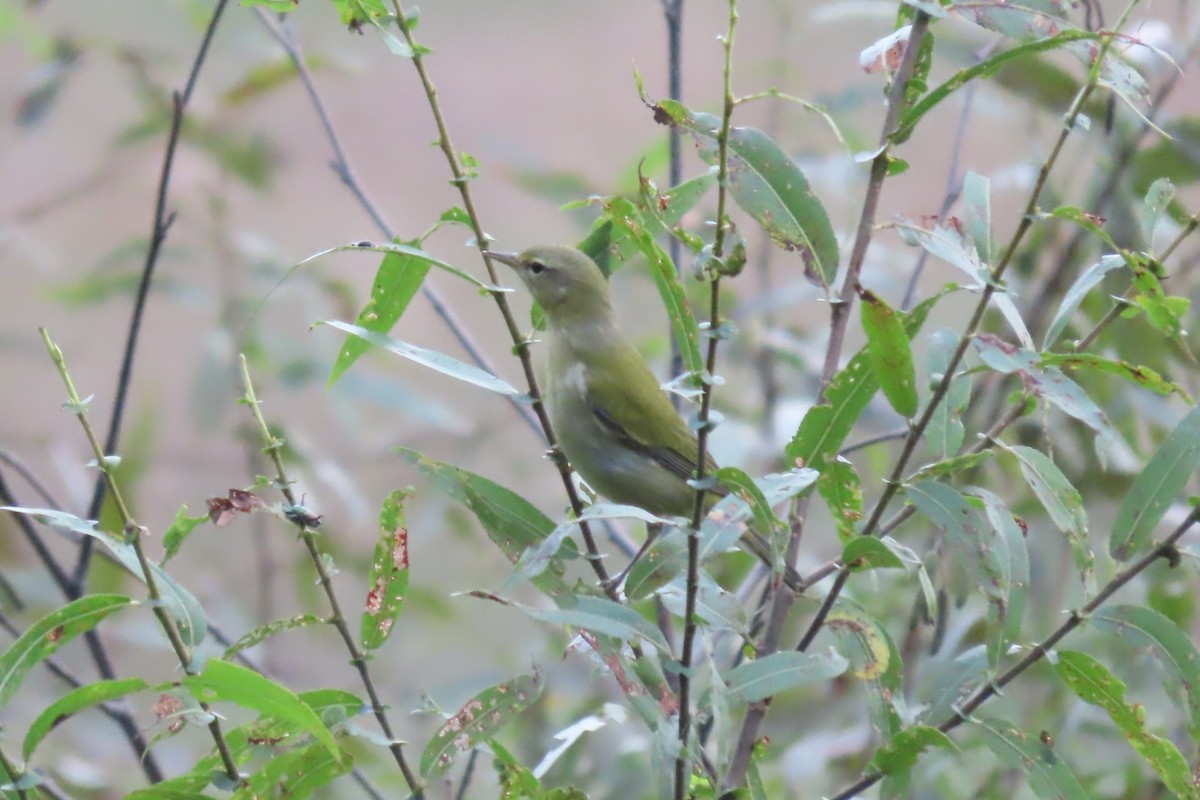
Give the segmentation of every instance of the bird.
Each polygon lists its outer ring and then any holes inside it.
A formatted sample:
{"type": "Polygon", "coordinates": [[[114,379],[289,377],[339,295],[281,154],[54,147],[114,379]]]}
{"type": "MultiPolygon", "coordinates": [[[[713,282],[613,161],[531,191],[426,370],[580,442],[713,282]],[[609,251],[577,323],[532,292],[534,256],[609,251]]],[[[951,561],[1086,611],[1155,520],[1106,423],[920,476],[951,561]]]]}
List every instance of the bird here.
{"type": "MultiPolygon", "coordinates": [[[[696,491],[688,482],[697,476],[698,437],[681,417],[644,359],[616,325],[607,278],[590,256],[571,246],[538,245],[517,253],[488,251],[489,258],[511,267],[544,312],[546,353],[543,375],[543,400],[560,448],[575,471],[599,494],[616,503],[633,505],[661,517],[692,517],[696,491]]],[[[768,543],[757,533],[748,529],[738,544],[770,566],[773,561],[768,543]]],[[[789,566],[783,578],[795,591],[802,589],[801,577],[789,566]]],[[[727,492],[717,487],[706,496],[706,512],[727,492]]],[[[712,456],[706,456],[704,475],[711,476],[718,468],[712,456]]]]}

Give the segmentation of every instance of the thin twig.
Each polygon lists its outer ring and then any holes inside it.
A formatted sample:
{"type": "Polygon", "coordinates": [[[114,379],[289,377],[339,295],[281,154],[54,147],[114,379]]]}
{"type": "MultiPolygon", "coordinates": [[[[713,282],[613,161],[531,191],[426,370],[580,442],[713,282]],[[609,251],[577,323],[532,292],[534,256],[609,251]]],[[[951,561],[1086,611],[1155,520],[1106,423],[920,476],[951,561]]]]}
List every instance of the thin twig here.
{"type": "MultiPolygon", "coordinates": [[[[666,26],[667,36],[668,97],[675,102],[682,102],[682,47],[681,43],[683,0],[660,0],[666,26]]],[[[678,129],[673,125],[668,127],[668,148],[669,154],[668,185],[674,187],[682,182],[681,138],[678,129]]],[[[683,374],[683,356],[675,337],[668,336],[671,345],[670,374],[673,378],[683,374]]],[[[677,275],[682,275],[680,240],[675,236],[669,236],[668,241],[668,256],[675,266],[677,275]]],[[[671,393],[670,397],[677,411],[681,409],[682,398],[677,393],[671,393]]]]}
{"type": "MultiPolygon", "coordinates": [[[[685,608],[679,683],[679,711],[678,730],[679,752],[676,758],[674,796],[676,800],[684,800],[689,788],[688,748],[691,731],[691,672],[693,664],[696,629],[696,608],[699,585],[699,527],[705,513],[706,492],[704,488],[708,455],[708,441],[711,428],[709,422],[712,403],[717,354],[720,340],[720,272],[710,280],[708,344],[698,417],[696,475],[697,486],[688,537],[685,608]]],[[[734,37],[738,18],[737,0],[728,0],[728,27],[722,43],[724,51],[723,78],[724,94],[721,126],[717,135],[718,151],[718,190],[713,255],[718,265],[723,257],[727,230],[726,209],[728,200],[729,142],[732,115],[735,106],[732,88],[732,58],[734,37]]]]}
{"type": "MultiPolygon", "coordinates": [[[[330,573],[315,542],[316,533],[302,521],[298,521],[299,537],[306,547],[331,611],[328,621],[338,632],[351,656],[351,660],[367,693],[375,717],[389,743],[388,747],[414,797],[420,800],[424,797],[424,788],[419,777],[412,770],[404,753],[402,744],[395,735],[369,669],[367,656],[360,648],[341,608],[341,604],[333,587],[330,573]]],[[[280,452],[284,443],[273,436],[263,414],[254,389],[245,355],[239,355],[240,373],[244,391],[244,401],[250,408],[265,444],[263,451],[268,454],[275,472],[275,482],[289,505],[294,506],[298,504],[280,452]]]]}
{"type": "MultiPolygon", "coordinates": [[[[410,24],[399,0],[392,0],[396,24],[413,53],[411,59],[426,96],[438,133],[437,145],[442,150],[452,175],[452,183],[457,189],[475,235],[475,240],[491,283],[499,284],[499,276],[487,249],[489,238],[484,230],[470,190],[469,178],[464,171],[450,135],[437,96],[437,91],[427,71],[421,49],[417,44],[410,24]]],[[[557,441],[539,388],[530,354],[530,342],[521,332],[504,292],[492,292],[491,296],[502,318],[521,366],[532,407],[544,435],[550,456],[558,471],[573,512],[577,519],[583,514],[584,506],[574,482],[571,468],[557,441]]],[[[582,520],[577,520],[589,562],[604,592],[615,602],[620,602],[618,587],[614,586],[604,564],[590,525],[582,520]]]]}
{"type": "MultiPolygon", "coordinates": [[[[92,428],[83,402],[69,374],[62,351],[51,339],[46,328],[38,328],[41,336],[67,390],[70,407],[75,414],[88,441],[96,462],[123,527],[124,540],[134,552],[151,600],[152,612],[166,635],[181,667],[189,675],[197,674],[192,656],[165,604],[155,576],[142,544],[143,527],[136,522],[113,475],[113,469],[92,428]]],[[[198,705],[210,716],[208,727],[228,778],[235,782],[240,780],[238,769],[226,742],[218,717],[210,711],[207,703],[197,698],[198,705]]]]}
{"type": "MultiPolygon", "coordinates": [[[[840,297],[832,303],[830,332],[817,401],[821,402],[841,359],[850,312],[868,247],[871,241],[878,204],[890,159],[888,145],[904,108],[904,92],[917,64],[918,55],[930,21],[927,14],[917,11],[905,52],[888,94],[888,107],[881,130],[880,151],[873,160],[862,210],[840,297]]],[[[744,784],[755,743],[771,702],[771,697],[750,705],[740,731],[729,771],[724,780],[724,788],[728,791],[744,784]]],[[[758,651],[761,656],[775,652],[779,647],[785,621],[796,597],[792,591],[781,591],[774,594],[758,651]]],[[[806,517],[807,499],[803,497],[792,509],[793,524],[785,558],[787,564],[795,563],[806,517]]]]}

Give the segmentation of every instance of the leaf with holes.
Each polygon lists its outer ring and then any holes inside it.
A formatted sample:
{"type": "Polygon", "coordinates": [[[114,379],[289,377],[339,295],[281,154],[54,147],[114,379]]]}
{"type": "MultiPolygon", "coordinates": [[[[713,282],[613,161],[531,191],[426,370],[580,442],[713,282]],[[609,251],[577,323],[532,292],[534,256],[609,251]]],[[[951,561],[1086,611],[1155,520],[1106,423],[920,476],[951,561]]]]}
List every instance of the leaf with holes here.
{"type": "Polygon", "coordinates": [[[430,740],[422,754],[419,767],[421,775],[428,779],[445,773],[460,754],[469,752],[525,711],[540,697],[545,681],[538,669],[531,672],[487,689],[477,694],[443,724],[430,740]]]}

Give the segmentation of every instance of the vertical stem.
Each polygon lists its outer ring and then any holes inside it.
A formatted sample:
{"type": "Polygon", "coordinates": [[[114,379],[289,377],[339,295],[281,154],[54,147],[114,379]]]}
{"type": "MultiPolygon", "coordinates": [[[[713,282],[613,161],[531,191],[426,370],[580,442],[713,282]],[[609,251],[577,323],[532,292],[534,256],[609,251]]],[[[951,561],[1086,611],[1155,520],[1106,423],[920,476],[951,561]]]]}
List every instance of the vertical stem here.
{"type": "MultiPolygon", "coordinates": [[[[699,526],[704,513],[706,491],[698,487],[688,534],[688,556],[684,626],[681,659],[678,733],[680,752],[676,759],[675,782],[675,799],[682,800],[686,796],[688,784],[688,747],[691,725],[691,672],[693,664],[696,627],[695,613],[698,590],[699,554],[699,526]]],[[[728,29],[723,41],[724,53],[723,77],[724,99],[721,129],[718,134],[719,159],[718,170],[718,199],[713,254],[718,263],[724,254],[728,171],[728,141],[735,100],[732,90],[732,56],[734,35],[738,17],[736,0],[729,0],[728,29]]],[[[719,338],[720,316],[720,276],[718,272],[710,282],[710,311],[708,327],[708,344],[705,368],[706,373],[701,396],[697,450],[697,483],[702,487],[706,475],[708,438],[711,428],[709,424],[719,338]]]]}
{"type": "MultiPolygon", "coordinates": [[[[668,83],[668,96],[671,100],[682,102],[681,40],[683,0],[661,0],[667,29],[668,83]]],[[[676,126],[668,126],[669,166],[668,186],[673,187],[682,183],[681,138],[676,126]]],[[[683,358],[678,343],[673,336],[668,336],[671,346],[670,374],[673,379],[683,373],[683,358]]],[[[680,242],[677,237],[668,237],[668,254],[679,275],[682,271],[680,266],[681,252],[680,242]]],[[[671,399],[677,410],[681,409],[681,397],[672,392],[671,399]]]]}

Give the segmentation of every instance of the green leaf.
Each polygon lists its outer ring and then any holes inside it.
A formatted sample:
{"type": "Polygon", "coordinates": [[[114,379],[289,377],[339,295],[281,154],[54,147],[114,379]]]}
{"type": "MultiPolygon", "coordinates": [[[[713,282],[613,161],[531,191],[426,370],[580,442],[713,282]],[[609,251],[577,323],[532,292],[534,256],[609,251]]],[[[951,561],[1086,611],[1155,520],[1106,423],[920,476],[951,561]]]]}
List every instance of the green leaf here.
{"type": "Polygon", "coordinates": [[[1148,250],[1153,250],[1154,233],[1160,220],[1168,208],[1176,192],[1174,184],[1167,178],[1158,178],[1147,191],[1138,218],[1139,226],[1148,250]]]}
{"type": "Polygon", "coordinates": [[[1050,744],[1022,732],[1006,721],[994,718],[973,718],[969,721],[984,733],[984,741],[1003,764],[1026,775],[1029,780],[1030,787],[1041,800],[1089,800],[1090,795],[1079,783],[1065,761],[1054,752],[1050,744]]]}
{"type": "Polygon", "coordinates": [[[285,797],[289,800],[300,800],[311,797],[315,790],[327,786],[340,776],[352,771],[354,760],[348,753],[332,752],[318,743],[309,746],[276,754],[252,775],[242,780],[232,796],[233,800],[258,800],[265,797],[285,797]]]}
{"type": "Polygon", "coordinates": [[[1118,436],[1106,415],[1082,388],[1056,367],[1042,365],[1038,354],[1031,350],[1017,347],[991,334],[976,334],[973,343],[981,359],[994,370],[1007,373],[1016,372],[1020,373],[1026,389],[1070,416],[1082,422],[1093,430],[1101,440],[1112,440],[1118,436]]]}
{"type": "Polygon", "coordinates": [[[867,681],[879,681],[886,676],[888,684],[899,675],[898,659],[891,642],[880,622],[855,605],[848,603],[827,615],[826,626],[838,638],[844,652],[848,652],[850,663],[850,674],[857,679],[867,681]]]}
{"type": "MultiPolygon", "coordinates": [[[[355,323],[358,327],[381,335],[390,332],[419,290],[431,267],[429,259],[406,252],[386,252],[374,279],[369,300],[357,316],[355,323]]],[[[351,365],[369,349],[371,343],[356,336],[347,336],[333,364],[326,386],[332,386],[351,365]]],[[[403,244],[418,250],[419,241],[412,241],[403,244]]]]}
{"type": "Polygon", "coordinates": [[[330,248],[320,251],[298,262],[293,269],[330,254],[347,251],[362,252],[375,252],[405,256],[442,270],[471,284],[486,293],[506,292],[510,290],[480,280],[468,272],[435,257],[413,244],[398,241],[379,243],[362,241],[330,248]]]}
{"type": "Polygon", "coordinates": [[[539,670],[535,669],[532,673],[521,675],[509,681],[487,689],[473,697],[436,732],[423,751],[419,767],[420,774],[428,779],[445,773],[458,755],[469,751],[490,737],[526,710],[540,697],[545,682],[539,670]]]}
{"type": "Polygon", "coordinates": [[[1151,734],[1145,727],[1145,710],[1140,706],[1129,705],[1125,699],[1126,685],[1093,657],[1082,652],[1060,651],[1055,666],[1060,676],[1075,693],[1086,702],[1103,708],[1140,756],[1159,776],[1165,785],[1176,797],[1194,800],[1200,797],[1200,788],[1194,784],[1187,761],[1171,741],[1151,734]]]}
{"type": "MultiPolygon", "coordinates": [[[[952,378],[948,390],[931,417],[926,436],[927,444],[936,458],[944,459],[955,455],[961,447],[964,439],[964,428],[961,418],[970,398],[971,382],[968,375],[957,375],[952,378]]],[[[959,343],[959,336],[951,330],[941,328],[930,333],[927,355],[930,389],[940,382],[949,366],[950,360],[959,343]]]]}
{"type": "Polygon", "coordinates": [[[1082,272],[1065,294],[1043,340],[1042,349],[1048,349],[1058,338],[1088,293],[1099,284],[1107,273],[1115,269],[1125,266],[1125,259],[1116,253],[1105,256],[1082,272]]]}
{"type": "Polygon", "coordinates": [[[30,626],[0,657],[0,708],[6,706],[18,689],[31,668],[42,662],[62,646],[77,636],[94,628],[105,618],[115,612],[136,604],[134,600],[119,594],[97,594],[82,597],[47,615],[30,626]]]}
{"type": "Polygon", "coordinates": [[[915,725],[901,731],[893,737],[891,741],[877,750],[866,768],[870,771],[879,771],[889,775],[906,772],[914,766],[921,753],[933,747],[956,751],[957,747],[949,737],[936,728],[923,725],[915,725]]]}
{"type": "MultiPolygon", "coordinates": [[[[153,562],[148,563],[165,606],[174,619],[181,637],[186,645],[193,648],[202,642],[207,632],[207,620],[203,609],[193,595],[185,589],[162,568],[153,562]]],[[[144,582],[145,578],[134,547],[109,534],[96,529],[96,523],[58,510],[15,507],[0,507],[1,510],[27,514],[46,524],[64,527],[77,533],[98,539],[133,576],[144,582]]]]}
{"type": "Polygon", "coordinates": [[[895,411],[907,419],[913,417],[917,410],[917,397],[914,368],[910,344],[901,315],[869,290],[860,290],[861,320],[867,339],[867,352],[884,394],[895,411]]]}
{"type": "Polygon", "coordinates": [[[772,504],[762,489],[749,474],[736,467],[721,467],[713,475],[720,486],[724,487],[730,495],[735,495],[746,503],[754,519],[753,528],[765,536],[773,532],[786,528],[786,524],[776,516],[772,508],[772,504]]]}
{"type": "Polygon", "coordinates": [[[980,487],[970,487],[965,490],[968,495],[977,497],[983,502],[985,514],[1002,541],[1009,557],[1007,603],[989,605],[989,620],[992,629],[988,644],[989,663],[993,668],[998,666],[1010,643],[1019,640],[1030,579],[1030,564],[1024,529],[998,496],[980,487]]]}
{"type": "MultiPolygon", "coordinates": [[[[583,241],[577,247],[592,258],[608,276],[614,272],[618,262],[625,262],[640,250],[632,240],[628,226],[615,225],[608,201],[605,201],[606,213],[598,218],[583,241]]],[[[653,221],[663,228],[673,228],[687,212],[691,210],[705,193],[716,184],[716,171],[709,171],[702,176],[683,182],[659,197],[665,199],[665,206],[658,209],[639,209],[647,222],[653,221]]]]}
{"type": "Polygon", "coordinates": [[[904,562],[882,541],[873,537],[859,536],[849,541],[843,549],[841,560],[852,571],[864,571],[883,568],[904,568],[904,562]]]}
{"type": "Polygon", "coordinates": [[[908,139],[918,122],[935,107],[957,90],[976,78],[992,76],[1007,62],[1030,55],[1060,48],[1071,42],[1098,39],[1100,34],[1079,30],[1067,30],[1052,37],[1038,41],[1026,43],[998,53],[971,67],[961,70],[936,88],[923,96],[920,101],[905,110],[895,132],[891,137],[892,144],[902,143],[908,139]]]}
{"type": "Polygon", "coordinates": [[[931,255],[959,269],[975,281],[974,290],[990,284],[995,288],[990,301],[1002,314],[1020,341],[1029,348],[1033,347],[1032,339],[1017,308],[1004,285],[995,283],[992,279],[990,271],[978,253],[974,244],[969,242],[963,230],[961,221],[955,217],[943,222],[939,222],[929,229],[902,219],[895,224],[896,231],[903,241],[912,246],[920,246],[931,255]]]}
{"type": "Polygon", "coordinates": [[[1166,335],[1187,352],[1186,332],[1182,324],[1190,307],[1190,302],[1187,298],[1167,296],[1161,284],[1162,269],[1154,260],[1142,253],[1126,253],[1126,261],[1134,272],[1133,286],[1137,291],[1133,302],[1144,310],[1151,325],[1166,335]]]}
{"type": "Polygon", "coordinates": [[[700,350],[698,327],[681,285],[674,265],[667,254],[654,240],[639,212],[633,203],[623,198],[613,198],[608,205],[608,214],[618,229],[622,229],[634,245],[645,257],[665,308],[686,369],[690,372],[702,374],[705,370],[705,363],[700,350]]]}
{"type": "Polygon", "coordinates": [[[119,680],[100,680],[77,688],[64,695],[42,711],[30,726],[26,734],[23,745],[23,758],[28,761],[41,741],[56,727],[80,711],[129,694],[149,688],[149,684],[139,678],[128,678],[119,680]]]}
{"type": "Polygon", "coordinates": [[[201,674],[184,676],[180,682],[199,699],[232,703],[284,721],[311,735],[336,758],[340,758],[340,752],[332,734],[317,714],[289,689],[247,668],[223,660],[211,659],[201,674]]]}
{"type": "Polygon", "coordinates": [[[326,325],[358,337],[377,346],[446,375],[503,395],[514,396],[521,393],[505,381],[477,367],[458,360],[439,352],[420,347],[344,322],[333,320],[327,320],[316,323],[326,325]]]}
{"type": "Polygon", "coordinates": [[[409,584],[409,562],[408,533],[403,503],[408,494],[403,491],[393,491],[383,502],[380,513],[380,537],[376,543],[372,560],[369,590],[360,624],[360,636],[363,647],[368,651],[376,649],[385,642],[395,621],[399,616],[409,584]]]}
{"type": "Polygon", "coordinates": [[[577,597],[574,606],[548,609],[531,607],[513,604],[533,619],[582,629],[614,637],[623,641],[647,640],[664,652],[669,652],[669,647],[662,633],[656,625],[633,609],[605,598],[582,595],[577,597]]]}
{"type": "MultiPolygon", "coordinates": [[[[761,225],[775,243],[786,250],[799,252],[808,278],[819,286],[829,287],[836,275],[839,258],[837,241],[825,209],[813,193],[806,178],[794,161],[765,133],[750,127],[730,128],[728,142],[728,185],[734,200],[761,225]]],[[[675,124],[693,134],[698,144],[700,156],[711,165],[718,162],[717,136],[721,126],[719,118],[707,113],[693,113],[677,102],[664,100],[654,106],[656,120],[675,124]]]]}
{"type": "Polygon", "coordinates": [[[160,562],[162,566],[178,552],[187,536],[199,526],[210,519],[208,515],[192,516],[187,515],[188,506],[184,504],[179,508],[174,519],[163,535],[163,542],[164,554],[160,562]]]}
{"type": "Polygon", "coordinates": [[[1176,426],[1166,438],[1142,471],[1138,474],[1123,501],[1114,522],[1109,544],[1109,551],[1118,561],[1125,561],[1145,546],[1154,530],[1170,505],[1178,500],[1190,478],[1200,466],[1200,407],[1192,409],[1176,426]]]}
{"type": "MultiPolygon", "coordinates": [[[[809,409],[785,452],[790,463],[822,471],[828,460],[838,452],[860,416],[879,387],[879,382],[870,357],[864,349],[854,356],[844,368],[834,376],[826,391],[824,402],[809,409]]],[[[955,287],[948,286],[913,309],[904,319],[905,333],[910,340],[920,329],[934,304],[955,287]]]]}
{"type": "Polygon", "coordinates": [[[1122,639],[1127,645],[1138,650],[1149,649],[1164,666],[1176,684],[1182,687],[1187,697],[1187,705],[1190,716],[1190,729],[1193,739],[1200,739],[1200,651],[1190,637],[1163,614],[1146,607],[1129,605],[1116,605],[1096,611],[1090,618],[1090,623],[1098,629],[1122,639]]]}
{"type": "Polygon", "coordinates": [[[860,478],[851,462],[844,458],[837,456],[826,461],[817,481],[817,490],[825,501],[836,524],[839,538],[844,544],[855,539],[857,535],[857,525],[863,517],[863,501],[860,478]]]}
{"type": "Polygon", "coordinates": [[[744,702],[759,701],[796,687],[828,681],[844,673],[850,664],[846,659],[835,653],[825,655],[804,653],[793,651],[781,651],[741,664],[724,675],[728,696],[744,702]]]}
{"type": "Polygon", "coordinates": [[[228,659],[237,653],[255,646],[265,641],[276,634],[285,631],[293,630],[319,624],[324,624],[328,621],[316,615],[306,614],[273,620],[257,627],[241,637],[222,653],[221,658],[228,659]]]}
{"type": "Polygon", "coordinates": [[[917,716],[920,722],[927,725],[938,726],[955,717],[964,697],[968,696],[983,683],[988,673],[987,649],[981,645],[970,649],[958,655],[952,662],[941,667],[928,683],[928,687],[921,699],[926,700],[926,708],[917,716]]]}
{"type": "MultiPolygon", "coordinates": [[[[556,529],[555,523],[525,499],[510,490],[474,473],[427,458],[416,451],[398,447],[399,454],[415,466],[441,491],[465,506],[474,514],[489,536],[511,562],[516,564],[526,550],[539,544],[556,529]]],[[[549,567],[530,580],[533,584],[557,602],[571,604],[572,594],[564,579],[566,568],[562,558],[551,559],[549,567]]],[[[568,541],[563,548],[570,552],[575,549],[568,541]]]]}
{"type": "Polygon", "coordinates": [[[1020,445],[1008,445],[998,442],[1003,449],[1016,457],[1022,474],[1056,526],[1067,536],[1077,566],[1086,576],[1090,576],[1094,566],[1094,557],[1087,540],[1087,519],[1081,495],[1052,460],[1042,452],[1020,445]]]}
{"type": "Polygon", "coordinates": [[[944,530],[951,545],[960,555],[973,581],[988,597],[990,602],[1003,602],[1007,594],[1009,581],[1009,558],[1002,540],[997,539],[988,521],[977,507],[968,501],[958,490],[945,484],[928,481],[922,481],[904,486],[905,494],[915,507],[935,524],[944,530]]]}
{"type": "Polygon", "coordinates": [[[1111,375],[1121,378],[1161,396],[1176,393],[1191,405],[1192,397],[1178,384],[1167,380],[1151,368],[1122,361],[1109,359],[1089,353],[1068,353],[1064,354],[1042,353],[1039,358],[1043,365],[1084,370],[1111,375]]]}

